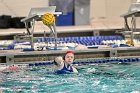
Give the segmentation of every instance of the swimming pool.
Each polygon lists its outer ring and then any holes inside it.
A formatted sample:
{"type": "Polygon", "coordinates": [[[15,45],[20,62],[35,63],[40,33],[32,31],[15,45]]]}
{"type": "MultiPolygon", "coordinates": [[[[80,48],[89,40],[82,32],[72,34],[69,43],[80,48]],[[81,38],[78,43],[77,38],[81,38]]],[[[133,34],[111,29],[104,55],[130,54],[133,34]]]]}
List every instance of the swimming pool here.
{"type": "Polygon", "coordinates": [[[140,93],[140,62],[136,62],[130,63],[132,62],[126,63],[116,63],[112,62],[114,63],[103,63],[99,64],[77,65],[76,66],[79,72],[78,74],[63,74],[59,75],[57,74],[53,74],[53,66],[45,66],[31,67],[17,71],[18,72],[12,72],[0,73],[0,90],[4,93],[140,93]]]}

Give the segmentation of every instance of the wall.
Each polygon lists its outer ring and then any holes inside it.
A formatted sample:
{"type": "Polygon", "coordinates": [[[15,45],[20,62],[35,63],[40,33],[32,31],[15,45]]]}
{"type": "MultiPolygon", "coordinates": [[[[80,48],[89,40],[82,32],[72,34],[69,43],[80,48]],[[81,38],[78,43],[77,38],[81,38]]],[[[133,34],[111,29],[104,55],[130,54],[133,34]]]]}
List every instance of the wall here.
{"type": "Polygon", "coordinates": [[[91,19],[98,18],[114,17],[120,17],[120,15],[125,13],[127,12],[129,7],[131,3],[135,2],[137,0],[91,0],[91,7],[90,14],[91,12],[90,17],[91,19]]]}
{"type": "Polygon", "coordinates": [[[48,6],[48,0],[0,0],[0,15],[4,15],[3,14],[7,15],[11,15],[15,17],[16,16],[27,16],[29,12],[32,7],[43,7],[48,6]]]}
{"type": "MultiPolygon", "coordinates": [[[[113,17],[117,17],[119,18],[121,14],[122,14],[126,13],[131,3],[137,1],[135,0],[91,0],[90,3],[91,1],[90,12],[90,19],[99,18],[113,17]]],[[[27,16],[29,12],[29,10],[33,7],[43,7],[48,6],[48,0],[0,0],[0,15],[6,14],[14,16],[27,16]]]]}

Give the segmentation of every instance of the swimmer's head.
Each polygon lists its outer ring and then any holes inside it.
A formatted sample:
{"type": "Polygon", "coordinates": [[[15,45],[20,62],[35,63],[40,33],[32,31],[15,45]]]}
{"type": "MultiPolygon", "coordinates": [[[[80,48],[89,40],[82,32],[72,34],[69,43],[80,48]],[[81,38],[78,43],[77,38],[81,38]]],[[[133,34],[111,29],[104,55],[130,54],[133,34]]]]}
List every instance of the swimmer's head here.
{"type": "Polygon", "coordinates": [[[74,59],[74,53],[71,51],[67,51],[64,57],[65,62],[69,64],[73,63],[74,59]]]}

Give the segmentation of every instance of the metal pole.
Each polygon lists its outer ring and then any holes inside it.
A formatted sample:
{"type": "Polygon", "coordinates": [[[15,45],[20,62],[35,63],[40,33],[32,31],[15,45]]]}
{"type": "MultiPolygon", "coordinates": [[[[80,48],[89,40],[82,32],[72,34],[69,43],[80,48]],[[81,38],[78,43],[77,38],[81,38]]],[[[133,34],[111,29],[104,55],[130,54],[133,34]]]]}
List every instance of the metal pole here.
{"type": "Polygon", "coordinates": [[[57,33],[55,23],[54,23],[53,27],[55,35],[54,33],[54,40],[55,44],[54,49],[57,49],[57,33]]]}
{"type": "Polygon", "coordinates": [[[33,50],[34,46],[34,38],[33,34],[34,36],[34,31],[35,19],[32,20],[32,24],[31,37],[31,42],[30,40],[31,44],[31,47],[33,50]]]}
{"type": "Polygon", "coordinates": [[[136,20],[135,15],[132,15],[132,26],[131,31],[132,29],[131,36],[131,43],[132,41],[131,45],[134,46],[134,41],[133,43],[134,35],[133,33],[136,32],[136,20]]]}

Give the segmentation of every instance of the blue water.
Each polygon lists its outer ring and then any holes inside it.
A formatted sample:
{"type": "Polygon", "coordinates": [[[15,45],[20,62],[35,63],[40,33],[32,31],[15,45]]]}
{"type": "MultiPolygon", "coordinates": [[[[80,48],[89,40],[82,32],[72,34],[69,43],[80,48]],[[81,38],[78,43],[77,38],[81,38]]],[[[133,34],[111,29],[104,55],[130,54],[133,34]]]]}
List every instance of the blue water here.
{"type": "Polygon", "coordinates": [[[47,66],[49,67],[35,67],[31,68],[31,67],[17,71],[18,72],[12,72],[0,73],[0,93],[140,93],[140,62],[136,62],[138,63],[119,63],[121,64],[115,63],[109,63],[90,65],[80,65],[76,66],[79,72],[78,74],[63,74],[59,75],[57,74],[53,74],[53,67],[47,66]]]}

